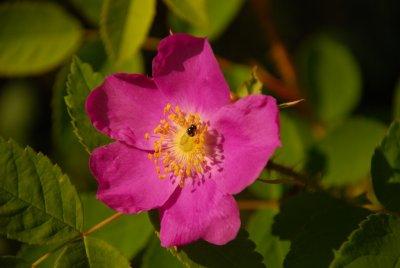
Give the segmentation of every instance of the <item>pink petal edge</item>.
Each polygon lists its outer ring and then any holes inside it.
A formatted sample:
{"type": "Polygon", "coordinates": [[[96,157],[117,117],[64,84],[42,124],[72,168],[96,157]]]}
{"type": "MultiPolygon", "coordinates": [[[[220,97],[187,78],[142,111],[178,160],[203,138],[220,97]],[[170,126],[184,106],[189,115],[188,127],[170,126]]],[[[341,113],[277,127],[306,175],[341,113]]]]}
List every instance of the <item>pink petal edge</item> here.
{"type": "Polygon", "coordinates": [[[161,245],[165,247],[184,245],[195,241],[201,239],[217,245],[223,245],[235,238],[240,227],[240,221],[239,210],[235,201],[231,195],[223,193],[218,189],[216,183],[210,179],[201,184],[196,183],[191,185],[187,182],[183,188],[176,192],[166,204],[160,209],[161,225],[160,235],[161,245]]]}
{"type": "Polygon", "coordinates": [[[196,111],[200,114],[211,114],[224,105],[229,104],[230,100],[230,91],[208,41],[203,38],[198,38],[185,34],[174,34],[160,41],[157,55],[153,60],[153,77],[156,84],[173,105],[180,105],[183,110],[190,112],[196,111]]]}
{"type": "Polygon", "coordinates": [[[97,198],[101,200],[110,207],[115,210],[125,213],[137,213],[160,207],[168,200],[178,185],[169,179],[160,180],[156,173],[154,163],[147,158],[147,152],[129,146],[120,142],[115,142],[108,145],[95,149],[90,158],[90,168],[92,173],[99,183],[97,198]]]}
{"type": "Polygon", "coordinates": [[[128,74],[120,74],[109,75],[101,85],[91,92],[86,101],[86,110],[93,125],[96,129],[112,138],[122,141],[141,149],[152,149],[154,140],[152,139],[146,140],[144,137],[145,133],[151,133],[156,126],[163,115],[163,109],[167,102],[161,93],[157,88],[153,80],[142,75],[128,74]]]}
{"type": "Polygon", "coordinates": [[[212,177],[216,182],[222,191],[232,194],[237,194],[256,180],[276,148],[280,146],[279,121],[278,107],[274,98],[269,96],[261,95],[251,95],[239,100],[232,105],[228,105],[219,110],[211,120],[211,127],[217,130],[222,136],[224,141],[222,144],[224,159],[220,165],[213,167],[213,172],[212,177]]]}

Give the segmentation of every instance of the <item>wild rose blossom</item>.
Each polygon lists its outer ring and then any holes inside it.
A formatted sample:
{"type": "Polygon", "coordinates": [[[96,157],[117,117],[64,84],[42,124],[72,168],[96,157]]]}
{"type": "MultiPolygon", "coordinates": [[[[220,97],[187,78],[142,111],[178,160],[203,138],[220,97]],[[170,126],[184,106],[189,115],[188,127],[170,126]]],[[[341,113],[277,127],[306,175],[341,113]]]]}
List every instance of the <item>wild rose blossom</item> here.
{"type": "Polygon", "coordinates": [[[270,156],[280,144],[279,132],[278,108],[274,98],[263,95],[251,95],[230,104],[230,92],[207,40],[183,34],[175,34],[162,40],[159,46],[157,56],[153,59],[152,79],[143,75],[121,73],[108,76],[103,83],[89,95],[85,106],[93,126],[116,141],[108,145],[95,149],[90,158],[90,168],[99,183],[97,198],[115,210],[125,213],[137,213],[158,208],[161,221],[160,237],[162,246],[166,247],[186,244],[201,239],[219,245],[224,244],[235,238],[240,226],[239,210],[232,195],[237,194],[254,181],[265,166],[270,156]]]}

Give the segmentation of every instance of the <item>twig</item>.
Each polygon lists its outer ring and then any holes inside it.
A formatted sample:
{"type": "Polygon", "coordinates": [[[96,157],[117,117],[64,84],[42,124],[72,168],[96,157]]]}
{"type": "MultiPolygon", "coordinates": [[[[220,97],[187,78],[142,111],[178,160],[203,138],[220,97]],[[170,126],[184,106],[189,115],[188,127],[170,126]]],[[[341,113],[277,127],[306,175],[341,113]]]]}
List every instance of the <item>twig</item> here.
{"type": "Polygon", "coordinates": [[[279,206],[279,202],[275,200],[268,201],[256,200],[238,200],[238,205],[240,209],[245,210],[253,210],[271,208],[278,208],[279,206]]]}
{"type": "Polygon", "coordinates": [[[305,184],[304,183],[297,180],[291,179],[257,179],[257,181],[262,182],[268,184],[287,184],[301,186],[305,186],[305,184]]]}

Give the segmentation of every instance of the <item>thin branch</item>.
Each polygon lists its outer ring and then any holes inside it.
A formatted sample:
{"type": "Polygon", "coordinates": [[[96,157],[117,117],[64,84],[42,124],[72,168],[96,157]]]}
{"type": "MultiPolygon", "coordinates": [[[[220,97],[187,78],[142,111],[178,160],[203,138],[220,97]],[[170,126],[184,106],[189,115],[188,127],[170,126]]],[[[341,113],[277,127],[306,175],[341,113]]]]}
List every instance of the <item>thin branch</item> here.
{"type": "Polygon", "coordinates": [[[304,183],[297,180],[291,179],[257,179],[257,181],[262,182],[268,184],[287,184],[300,186],[304,187],[305,185],[304,183]]]}
{"type": "Polygon", "coordinates": [[[245,210],[254,210],[272,208],[278,208],[280,204],[279,203],[277,200],[266,201],[260,200],[238,200],[237,202],[240,209],[245,210]]]}
{"type": "Polygon", "coordinates": [[[282,174],[287,175],[292,178],[302,182],[308,181],[307,177],[306,176],[302,174],[297,172],[290,168],[276,163],[272,161],[269,161],[266,168],[272,170],[274,170],[282,174]]]}
{"type": "Polygon", "coordinates": [[[82,237],[90,234],[100,229],[114,220],[124,215],[122,212],[117,212],[108,218],[97,224],[86,231],[84,231],[81,235],[82,237]]]}

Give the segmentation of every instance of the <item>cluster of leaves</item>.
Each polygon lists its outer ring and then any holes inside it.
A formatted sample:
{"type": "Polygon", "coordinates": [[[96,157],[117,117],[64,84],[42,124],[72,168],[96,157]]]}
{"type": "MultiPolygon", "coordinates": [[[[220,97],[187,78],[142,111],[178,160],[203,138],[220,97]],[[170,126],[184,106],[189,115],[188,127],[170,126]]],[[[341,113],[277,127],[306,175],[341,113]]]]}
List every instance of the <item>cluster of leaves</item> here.
{"type": "MultiPolygon", "coordinates": [[[[66,175],[45,156],[28,147],[24,149],[12,140],[0,139],[0,233],[10,239],[20,241],[22,245],[15,256],[0,257],[0,267],[30,267],[39,263],[37,267],[128,267],[132,262],[147,267],[395,267],[400,253],[397,243],[400,235],[400,219],[397,215],[400,210],[400,123],[395,121],[389,126],[365,116],[353,116],[362,92],[362,77],[358,62],[344,43],[325,33],[312,36],[299,47],[295,63],[306,104],[297,109],[286,109],[281,111],[281,137],[283,146],[275,153],[272,166],[261,174],[261,179],[270,181],[277,178],[287,181],[297,179],[293,187],[256,182],[245,192],[237,197],[240,207],[245,210],[249,196],[254,213],[242,213],[243,227],[235,240],[224,246],[216,246],[201,241],[181,248],[163,249],[157,237],[157,218],[153,215],[126,215],[93,232],[100,222],[116,214],[95,198],[93,183],[84,183],[88,153],[111,140],[96,131],[89,122],[84,109],[86,97],[102,80],[105,75],[115,72],[144,73],[144,61],[141,48],[153,50],[156,40],[148,36],[156,14],[157,0],[70,0],[67,9],[58,3],[29,1],[0,3],[0,76],[11,78],[45,74],[50,71],[59,70],[53,89],[53,136],[57,162],[71,177],[66,175]]],[[[245,0],[189,0],[185,1],[163,0],[168,11],[167,21],[174,32],[185,32],[215,39],[223,32],[244,4],[245,0]]],[[[8,134],[24,144],[28,141],[17,133],[24,133],[35,108],[29,84],[17,82],[8,85],[11,94],[0,99],[0,130],[19,130],[8,134]]],[[[236,97],[262,93],[280,95],[265,79],[265,70],[252,70],[250,66],[230,63],[222,69],[236,97]]],[[[393,117],[399,118],[400,97],[398,93],[393,117]]]]}

